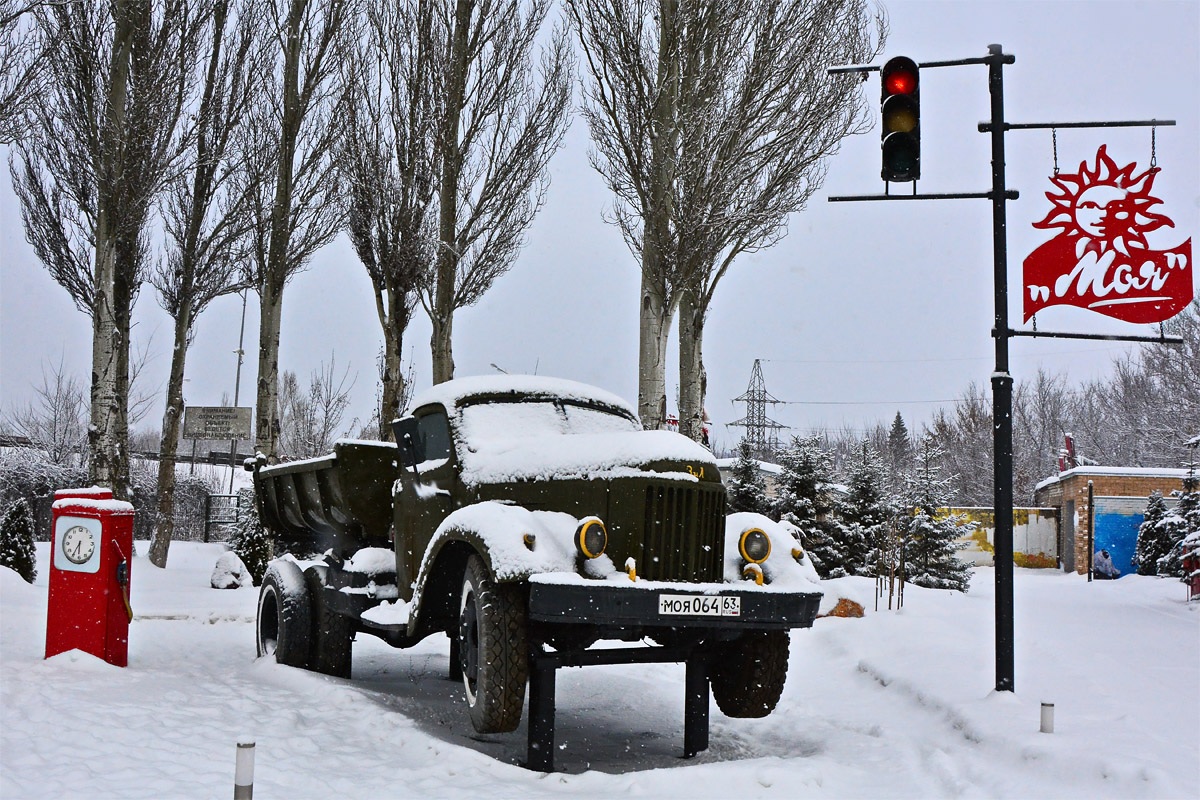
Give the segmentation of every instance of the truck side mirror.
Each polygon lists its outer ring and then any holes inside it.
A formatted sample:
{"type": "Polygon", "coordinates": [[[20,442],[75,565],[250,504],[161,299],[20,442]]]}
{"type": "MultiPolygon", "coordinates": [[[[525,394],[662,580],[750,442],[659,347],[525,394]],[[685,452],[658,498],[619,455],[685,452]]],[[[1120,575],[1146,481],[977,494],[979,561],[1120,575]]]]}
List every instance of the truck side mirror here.
{"type": "Polygon", "coordinates": [[[407,417],[393,421],[393,431],[397,445],[400,464],[405,468],[415,469],[419,459],[418,455],[419,439],[417,420],[413,417],[407,417]]]}

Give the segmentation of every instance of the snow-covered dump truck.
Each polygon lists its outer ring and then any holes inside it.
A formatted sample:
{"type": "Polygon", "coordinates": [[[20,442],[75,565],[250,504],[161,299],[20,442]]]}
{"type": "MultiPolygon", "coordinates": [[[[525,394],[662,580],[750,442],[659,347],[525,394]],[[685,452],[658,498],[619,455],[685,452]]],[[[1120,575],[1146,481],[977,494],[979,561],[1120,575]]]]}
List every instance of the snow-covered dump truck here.
{"type": "Polygon", "coordinates": [[[412,414],[394,422],[396,443],[340,441],[328,457],[268,466],[261,457],[252,462],[260,518],[288,551],[270,564],[261,586],[257,627],[258,653],[285,664],[349,678],[354,634],[372,634],[397,647],[410,647],[433,633],[449,635],[451,677],[462,680],[473,726],[481,733],[513,731],[519,726],[527,682],[530,687],[529,766],[552,768],[554,677],[557,667],[661,661],[686,662],[685,754],[706,747],[709,688],[722,712],[731,717],[762,717],[773,711],[784,686],[791,628],[812,626],[821,596],[811,566],[788,530],[759,515],[726,515],[726,496],[712,453],[676,432],[643,430],[630,406],[612,394],[570,381],[531,377],[491,376],[446,382],[414,398],[412,414]],[[640,646],[592,648],[599,640],[623,640],[640,646]]]}

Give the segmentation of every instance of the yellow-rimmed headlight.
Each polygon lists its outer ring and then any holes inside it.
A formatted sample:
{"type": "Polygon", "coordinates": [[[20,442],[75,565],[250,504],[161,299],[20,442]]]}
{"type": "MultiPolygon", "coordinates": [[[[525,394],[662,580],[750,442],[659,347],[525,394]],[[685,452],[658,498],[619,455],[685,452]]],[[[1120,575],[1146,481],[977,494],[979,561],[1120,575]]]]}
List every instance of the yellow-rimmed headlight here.
{"type": "Polygon", "coordinates": [[[574,540],[577,549],[584,558],[593,559],[603,555],[607,546],[607,531],[602,521],[597,518],[590,518],[583,521],[577,529],[574,540]]]}
{"type": "Polygon", "coordinates": [[[750,563],[759,564],[765,561],[770,554],[771,548],[770,538],[761,529],[751,528],[742,533],[739,542],[739,551],[744,560],[750,563]]]}

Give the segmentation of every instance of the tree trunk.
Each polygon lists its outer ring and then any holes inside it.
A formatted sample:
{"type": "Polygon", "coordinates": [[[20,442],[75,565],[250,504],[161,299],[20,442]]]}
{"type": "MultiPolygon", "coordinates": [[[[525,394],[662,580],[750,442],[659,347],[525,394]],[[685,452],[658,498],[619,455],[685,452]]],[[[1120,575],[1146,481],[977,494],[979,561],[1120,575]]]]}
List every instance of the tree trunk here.
{"type": "Polygon", "coordinates": [[[644,429],[656,430],[664,426],[666,415],[666,350],[676,298],[668,295],[673,289],[668,278],[672,267],[669,238],[672,211],[672,188],[676,158],[679,88],[677,0],[661,0],[658,72],[658,95],[653,109],[652,134],[650,205],[644,214],[642,252],[642,282],[639,336],[639,377],[638,410],[644,429]]]}
{"type": "Polygon", "coordinates": [[[149,551],[149,561],[159,568],[166,568],[169,547],[173,538],[175,471],[180,431],[184,409],[183,386],[191,316],[190,307],[180,310],[175,322],[174,345],[167,389],[167,402],[164,416],[160,443],[158,477],[158,501],[155,527],[149,551]]]}
{"type": "Polygon", "coordinates": [[[409,316],[403,298],[397,299],[394,292],[389,292],[390,307],[386,319],[382,319],[384,336],[384,347],[383,366],[381,378],[381,404],[379,422],[380,440],[385,441],[393,441],[392,421],[400,416],[403,411],[401,404],[406,389],[402,360],[403,336],[409,321],[409,316]]]}
{"type": "Polygon", "coordinates": [[[278,359],[282,296],[289,270],[290,228],[295,172],[294,162],[303,114],[300,103],[300,64],[302,53],[302,29],[308,4],[307,0],[292,0],[286,25],[287,37],[284,43],[283,86],[283,106],[274,202],[272,206],[270,240],[267,261],[259,281],[260,309],[260,330],[255,425],[255,453],[263,453],[272,464],[278,460],[279,419],[278,398],[278,359]]]}
{"type": "Polygon", "coordinates": [[[258,370],[256,400],[255,451],[266,455],[272,463],[276,463],[280,428],[278,402],[278,361],[282,299],[282,291],[277,289],[273,283],[267,282],[260,290],[260,316],[258,370]]]}
{"type": "Polygon", "coordinates": [[[698,442],[706,444],[703,427],[706,380],[702,358],[702,339],[706,310],[697,300],[692,290],[682,292],[679,307],[679,375],[680,383],[679,412],[679,432],[698,442]]]}
{"type": "Polygon", "coordinates": [[[441,135],[443,149],[439,193],[439,247],[436,260],[436,277],[435,294],[431,317],[432,382],[436,384],[453,379],[452,332],[455,286],[459,256],[457,233],[458,190],[462,167],[462,157],[459,129],[465,94],[467,63],[467,41],[473,8],[471,0],[458,0],[456,4],[450,56],[450,70],[446,98],[446,115],[441,135]]]}
{"type": "Polygon", "coordinates": [[[92,377],[90,394],[89,457],[89,479],[92,484],[111,488],[118,499],[126,499],[126,472],[123,478],[120,464],[123,445],[120,439],[121,408],[127,406],[127,396],[119,395],[121,366],[128,368],[128,328],[122,331],[120,325],[121,315],[116,284],[119,233],[122,223],[115,207],[121,179],[121,143],[125,126],[125,110],[133,41],[133,25],[127,1],[117,0],[113,3],[114,31],[102,142],[95,239],[94,293],[92,305],[93,329],[92,377]]]}
{"type": "Polygon", "coordinates": [[[654,282],[643,276],[639,337],[639,379],[638,412],[644,428],[648,430],[658,430],[665,426],[666,415],[666,387],[665,374],[666,354],[672,314],[665,304],[661,292],[654,282]]]}

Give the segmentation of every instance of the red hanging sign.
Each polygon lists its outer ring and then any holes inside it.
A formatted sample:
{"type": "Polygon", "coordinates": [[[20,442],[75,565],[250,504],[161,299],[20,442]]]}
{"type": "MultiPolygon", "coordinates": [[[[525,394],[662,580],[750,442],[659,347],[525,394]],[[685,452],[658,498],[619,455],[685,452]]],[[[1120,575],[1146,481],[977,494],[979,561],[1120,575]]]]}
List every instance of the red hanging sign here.
{"type": "Polygon", "coordinates": [[[1025,321],[1046,306],[1067,305],[1088,309],[1124,321],[1136,323],[1160,322],[1175,316],[1191,302],[1194,292],[1191,265],[1191,238],[1168,250],[1151,250],[1145,234],[1163,227],[1175,227],[1168,217],[1149,210],[1162,201],[1149,195],[1158,167],[1152,167],[1135,177],[1133,163],[1120,169],[1100,146],[1093,169],[1082,161],[1077,174],[1061,173],[1050,178],[1062,193],[1046,192],[1054,209],[1034,228],[1060,230],[1055,237],[1037,248],[1023,261],[1025,321]]]}

